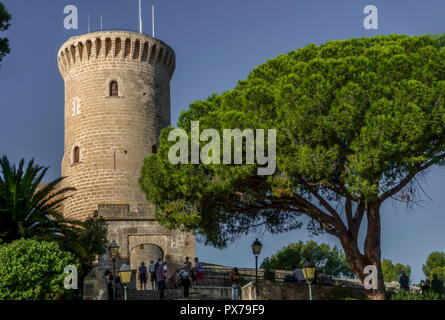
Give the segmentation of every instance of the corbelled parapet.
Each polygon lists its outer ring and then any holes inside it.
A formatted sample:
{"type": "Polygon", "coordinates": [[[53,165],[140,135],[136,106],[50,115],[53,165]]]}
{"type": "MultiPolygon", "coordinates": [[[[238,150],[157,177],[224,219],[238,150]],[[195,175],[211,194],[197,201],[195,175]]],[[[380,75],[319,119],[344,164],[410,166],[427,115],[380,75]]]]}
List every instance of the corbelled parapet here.
{"type": "MultiPolygon", "coordinates": [[[[109,62],[113,61],[120,62],[126,62],[128,68],[134,68],[135,64],[140,65],[141,63],[160,68],[169,74],[171,79],[175,69],[175,54],[172,48],[160,40],[144,34],[126,31],[102,31],[82,35],[71,38],[62,45],[58,53],[58,61],[60,72],[64,78],[71,73],[75,73],[83,70],[93,63],[109,62]]],[[[103,66],[113,67],[113,65],[108,63],[103,66]]]]}

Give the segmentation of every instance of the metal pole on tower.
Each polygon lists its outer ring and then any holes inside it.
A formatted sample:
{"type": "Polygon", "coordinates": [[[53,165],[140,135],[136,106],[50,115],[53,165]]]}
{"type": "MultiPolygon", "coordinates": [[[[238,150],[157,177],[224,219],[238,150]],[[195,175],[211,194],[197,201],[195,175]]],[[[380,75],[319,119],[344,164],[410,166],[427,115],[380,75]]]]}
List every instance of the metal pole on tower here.
{"type": "Polygon", "coordinates": [[[154,5],[152,5],[152,36],[155,37],[155,12],[154,5]]]}
{"type": "Polygon", "coordinates": [[[88,32],[89,34],[91,30],[90,21],[90,14],[88,14],[88,32]]]}
{"type": "Polygon", "coordinates": [[[103,31],[103,18],[101,15],[100,21],[101,27],[101,31],[103,31]]]}
{"type": "Polygon", "coordinates": [[[142,13],[141,13],[142,11],[141,0],[139,0],[139,29],[141,30],[139,30],[142,35],[142,13]]]}

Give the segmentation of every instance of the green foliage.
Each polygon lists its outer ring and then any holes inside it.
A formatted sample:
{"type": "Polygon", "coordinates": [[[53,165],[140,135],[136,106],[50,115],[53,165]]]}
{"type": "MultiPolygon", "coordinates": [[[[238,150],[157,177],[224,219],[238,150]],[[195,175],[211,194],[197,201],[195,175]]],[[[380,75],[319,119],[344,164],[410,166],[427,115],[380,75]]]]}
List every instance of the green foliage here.
{"type": "Polygon", "coordinates": [[[380,203],[402,191],[417,174],[434,165],[442,165],[445,154],[445,49],[439,40],[430,36],[416,36],[390,35],[329,42],[320,46],[311,45],[270,60],[256,68],[232,90],[192,103],[189,110],[182,112],[177,125],[190,135],[190,122],[200,121],[200,131],[209,128],[217,129],[222,137],[222,129],[277,129],[277,170],[273,176],[257,176],[257,165],[172,165],[168,159],[169,148],[177,142],[168,141],[168,134],[173,128],[164,129],[160,137],[161,145],[159,152],[146,158],[140,177],[140,184],[148,199],[158,205],[157,219],[166,227],[198,231],[205,241],[221,248],[240,236],[264,229],[273,233],[295,230],[305,224],[316,233],[324,230],[337,236],[346,234],[345,220],[350,226],[353,240],[362,220],[360,209],[364,203],[380,203]],[[344,204],[346,210],[336,210],[331,203],[344,204]],[[352,203],[357,212],[354,217],[346,203],[352,203]]]}
{"type": "Polygon", "coordinates": [[[7,243],[13,240],[23,238],[55,236],[63,225],[69,223],[61,215],[58,210],[62,201],[67,198],[63,195],[74,188],[64,188],[57,191],[57,187],[63,178],[57,179],[47,184],[41,184],[42,180],[48,169],[34,164],[34,160],[30,161],[25,170],[23,158],[17,167],[11,164],[5,155],[0,160],[0,239],[7,243]]]}
{"type": "MultiPolygon", "coordinates": [[[[11,16],[5,6],[0,2],[0,32],[8,29],[10,25],[9,22],[11,18],[11,16]]],[[[1,62],[4,56],[10,52],[9,43],[8,39],[0,37],[0,62],[1,62]]]]}
{"type": "Polygon", "coordinates": [[[36,238],[41,240],[58,242],[62,249],[74,253],[80,261],[81,267],[79,271],[80,280],[91,270],[95,255],[104,253],[106,246],[106,221],[102,218],[89,218],[84,221],[65,219],[59,212],[60,203],[67,198],[66,193],[75,190],[74,188],[66,188],[58,189],[63,177],[46,184],[41,183],[48,169],[34,164],[32,159],[24,169],[24,160],[20,161],[18,167],[10,164],[6,156],[0,159],[0,243],[8,243],[14,240],[24,238],[36,238]]]}
{"type": "Polygon", "coordinates": [[[270,257],[266,258],[261,265],[261,268],[270,269],[289,270],[293,270],[293,268],[302,268],[305,261],[311,261],[316,265],[317,269],[330,276],[339,276],[352,277],[353,273],[346,260],[342,251],[335,246],[332,248],[327,244],[319,244],[314,241],[309,241],[305,243],[301,241],[283,248],[270,257]]]}
{"type": "Polygon", "coordinates": [[[64,268],[69,265],[74,265],[78,267],[78,262],[71,253],[62,251],[57,243],[51,242],[40,241],[32,239],[24,239],[14,241],[9,244],[0,245],[0,300],[24,300],[65,299],[73,294],[64,288],[64,278],[65,280],[64,268]]]}
{"type": "Polygon", "coordinates": [[[86,251],[90,253],[89,256],[103,254],[106,250],[107,240],[106,236],[107,232],[107,225],[105,219],[102,217],[96,218],[90,217],[81,224],[82,228],[77,230],[77,235],[76,239],[86,248],[86,251]]]}
{"type": "Polygon", "coordinates": [[[390,300],[440,300],[439,296],[434,294],[426,294],[428,295],[417,293],[409,293],[411,292],[401,290],[401,291],[388,294],[390,295],[390,300]]]}
{"type": "Polygon", "coordinates": [[[432,269],[430,274],[431,278],[432,280],[435,274],[436,276],[437,274],[438,279],[445,281],[445,266],[439,266],[432,269]]]}
{"type": "Polygon", "coordinates": [[[431,279],[433,278],[433,274],[437,274],[439,278],[443,281],[445,281],[445,252],[443,252],[435,251],[428,255],[426,262],[422,267],[423,272],[427,278],[431,279]]]}
{"type": "Polygon", "coordinates": [[[95,256],[105,253],[107,242],[106,233],[107,235],[107,225],[105,219],[102,217],[97,218],[91,217],[82,222],[78,221],[70,221],[70,225],[63,225],[58,234],[54,236],[47,237],[48,240],[59,242],[64,250],[74,253],[79,260],[81,265],[81,275],[85,277],[92,268],[95,256]]]}
{"type": "Polygon", "coordinates": [[[383,259],[382,263],[381,261],[381,265],[384,281],[387,282],[398,281],[402,271],[405,271],[407,276],[410,277],[411,273],[411,268],[409,265],[405,265],[398,263],[394,265],[391,260],[387,259],[383,259]]]}

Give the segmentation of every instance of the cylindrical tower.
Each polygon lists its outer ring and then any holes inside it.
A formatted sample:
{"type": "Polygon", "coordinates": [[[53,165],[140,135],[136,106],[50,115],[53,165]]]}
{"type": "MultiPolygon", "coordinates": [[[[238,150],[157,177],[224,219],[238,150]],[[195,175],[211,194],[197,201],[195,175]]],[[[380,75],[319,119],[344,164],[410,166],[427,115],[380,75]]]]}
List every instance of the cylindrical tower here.
{"type": "Polygon", "coordinates": [[[63,211],[67,218],[84,219],[93,215],[99,204],[130,204],[130,208],[147,202],[137,183],[144,158],[157,150],[158,138],[162,129],[170,124],[170,81],[175,68],[175,55],[173,50],[163,42],[147,35],[124,31],[105,31],[90,33],[72,38],[63,44],[58,54],[59,69],[65,82],[65,142],[62,166],[63,185],[77,188],[72,197],[65,201],[63,211]]]}

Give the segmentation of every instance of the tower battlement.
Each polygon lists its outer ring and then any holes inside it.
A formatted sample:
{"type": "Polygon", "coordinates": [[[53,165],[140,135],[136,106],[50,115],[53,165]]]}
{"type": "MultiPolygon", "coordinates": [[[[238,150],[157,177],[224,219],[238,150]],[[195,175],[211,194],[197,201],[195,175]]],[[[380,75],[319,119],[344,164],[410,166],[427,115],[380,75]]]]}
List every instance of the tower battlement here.
{"type": "Polygon", "coordinates": [[[152,66],[160,68],[166,72],[171,79],[175,69],[175,54],[172,48],[160,40],[147,35],[128,31],[99,31],[77,36],[71,38],[62,45],[58,53],[58,65],[63,78],[71,74],[84,70],[92,64],[97,63],[100,68],[108,68],[118,67],[112,62],[120,62],[119,67],[135,68],[135,64],[141,65],[152,66]]]}

